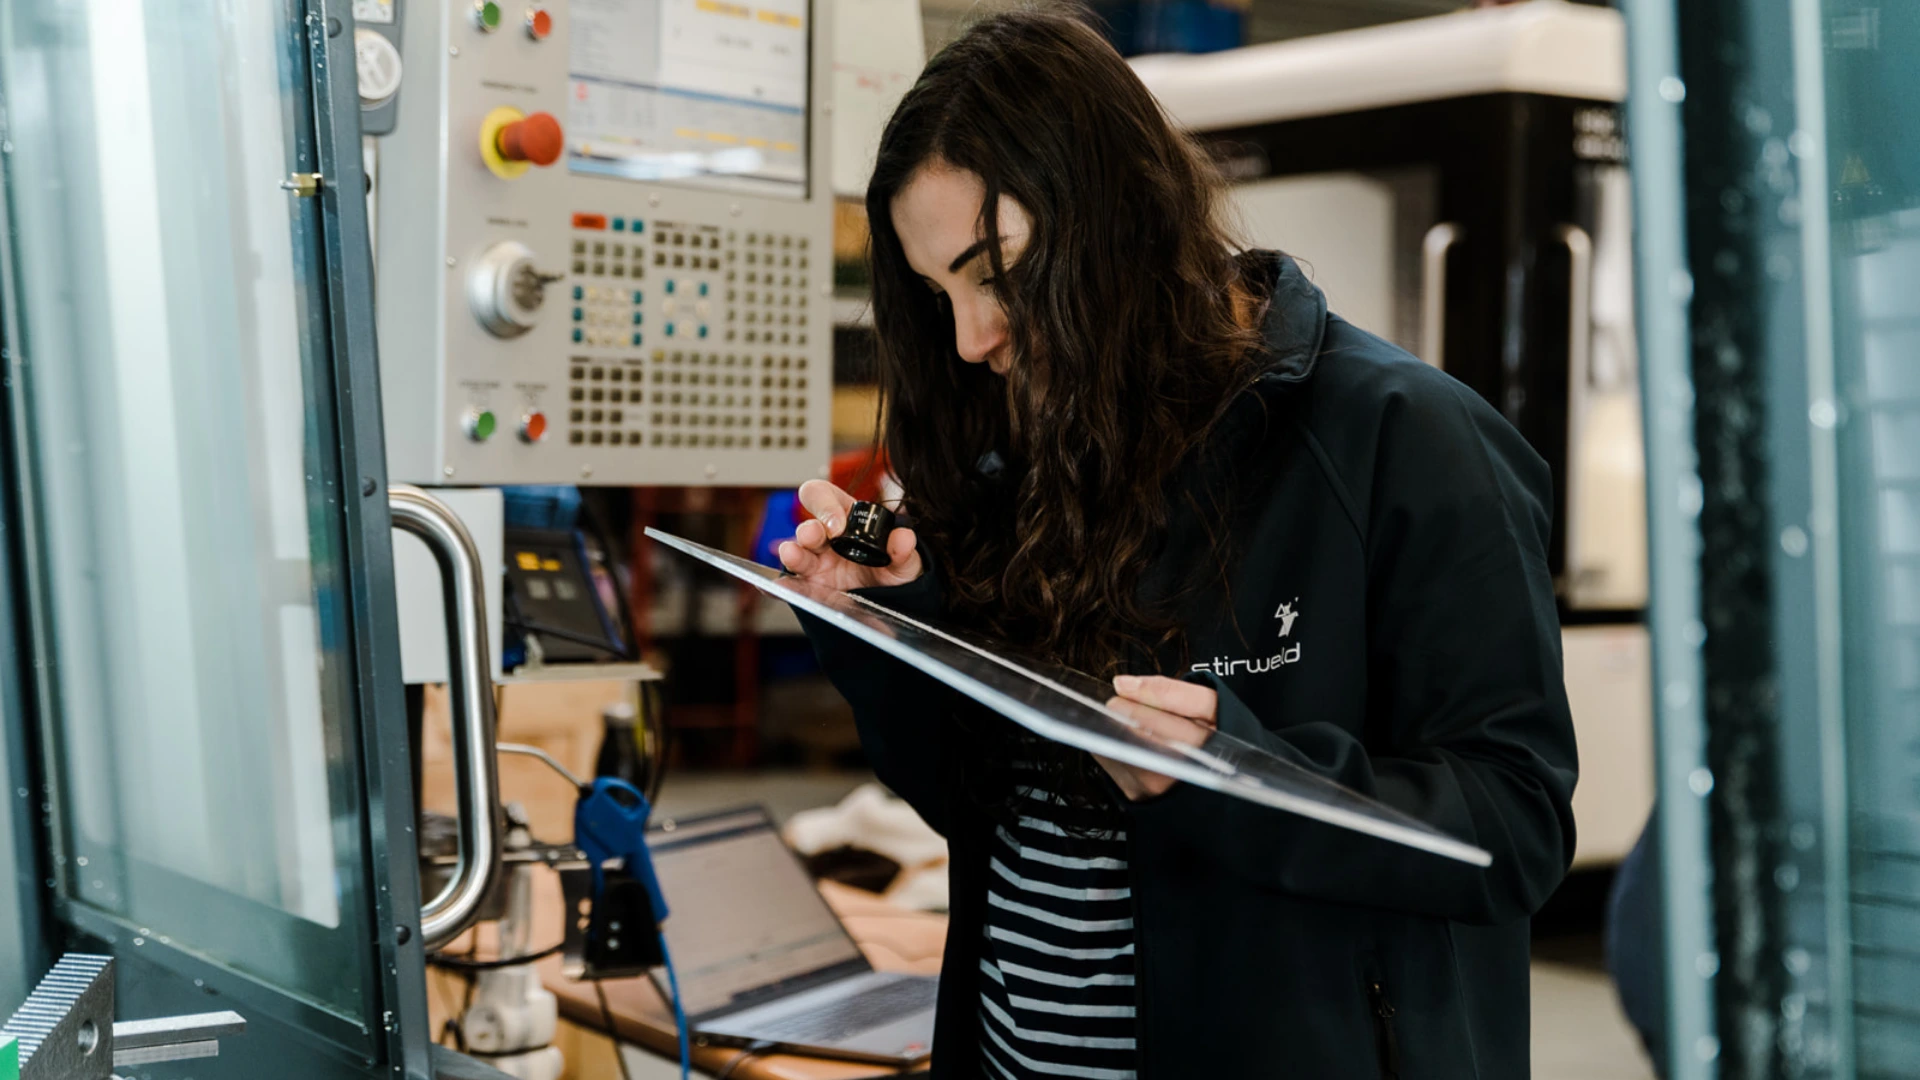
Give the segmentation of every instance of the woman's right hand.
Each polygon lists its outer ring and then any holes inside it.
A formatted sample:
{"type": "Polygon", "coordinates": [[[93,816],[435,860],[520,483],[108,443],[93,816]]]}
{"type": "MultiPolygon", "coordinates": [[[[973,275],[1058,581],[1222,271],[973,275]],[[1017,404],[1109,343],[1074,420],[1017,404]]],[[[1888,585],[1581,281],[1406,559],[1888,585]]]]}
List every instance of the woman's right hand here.
{"type": "Polygon", "coordinates": [[[782,542],[777,550],[784,567],[790,572],[809,581],[843,591],[870,587],[903,585],[920,577],[924,566],[916,545],[915,533],[909,528],[896,528],[888,535],[887,548],[891,561],[886,567],[869,567],[847,560],[832,549],[828,541],[845,530],[849,511],[856,501],[850,494],[825,480],[806,481],[798,490],[799,502],[815,518],[798,525],[794,539],[782,542]]]}

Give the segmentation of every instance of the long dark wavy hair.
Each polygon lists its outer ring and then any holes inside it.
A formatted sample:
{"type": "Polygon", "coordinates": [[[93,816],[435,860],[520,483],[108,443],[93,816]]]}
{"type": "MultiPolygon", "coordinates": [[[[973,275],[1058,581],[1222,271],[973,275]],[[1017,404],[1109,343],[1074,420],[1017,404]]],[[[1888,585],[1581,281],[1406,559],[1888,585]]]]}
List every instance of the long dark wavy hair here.
{"type": "MultiPolygon", "coordinates": [[[[933,58],[886,125],[867,195],[884,444],[922,547],[942,569],[950,618],[1096,676],[1139,672],[1181,635],[1163,605],[1150,607],[1137,591],[1170,526],[1170,479],[1252,377],[1258,335],[1236,320],[1235,294],[1242,273],[1222,213],[1225,183],[1203,150],[1176,128],[1122,58],[1079,12],[1057,9],[1000,13],[977,22],[933,58]],[[978,223],[1009,329],[1012,363],[1005,378],[958,358],[952,314],[909,267],[890,213],[894,199],[924,167],[937,163],[976,174],[986,186],[978,223]],[[997,208],[1003,194],[1025,208],[1033,223],[1026,247],[1008,265],[1001,256],[997,208]]],[[[1088,759],[1024,741],[1020,756],[1052,773],[1060,795],[1088,791],[1088,759]]]]}

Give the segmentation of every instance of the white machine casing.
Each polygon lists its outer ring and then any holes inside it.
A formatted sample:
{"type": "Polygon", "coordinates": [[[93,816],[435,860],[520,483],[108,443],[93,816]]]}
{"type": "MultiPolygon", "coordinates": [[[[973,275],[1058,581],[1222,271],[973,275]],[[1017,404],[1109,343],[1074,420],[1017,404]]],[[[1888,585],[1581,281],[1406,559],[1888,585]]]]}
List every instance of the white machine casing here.
{"type": "Polygon", "coordinates": [[[814,4],[810,17],[808,183],[804,199],[570,173],[567,157],[506,179],[484,161],[481,134],[491,112],[504,107],[569,122],[571,5],[561,1],[539,5],[552,19],[551,35],[540,41],[514,21],[485,33],[467,3],[416,1],[403,7],[405,82],[394,132],[375,143],[379,333],[389,472],[395,480],[429,484],[788,485],[822,475],[830,448],[832,237],[832,125],[820,121],[833,70],[825,4],[814,4]],[[516,255],[548,282],[541,297],[483,281],[489,265],[511,266],[516,255]],[[505,301],[493,320],[506,337],[484,322],[489,297],[505,301]],[[476,438],[475,421],[490,412],[497,429],[476,438]],[[537,416],[547,429],[535,440],[525,426],[537,416]]]}

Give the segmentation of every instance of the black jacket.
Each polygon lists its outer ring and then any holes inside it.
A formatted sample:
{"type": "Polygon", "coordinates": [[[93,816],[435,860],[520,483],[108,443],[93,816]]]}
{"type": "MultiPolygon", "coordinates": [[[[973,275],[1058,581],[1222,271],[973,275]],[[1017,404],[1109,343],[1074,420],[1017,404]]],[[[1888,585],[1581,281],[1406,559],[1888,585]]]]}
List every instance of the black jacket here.
{"type": "MultiPolygon", "coordinates": [[[[1559,625],[1548,568],[1549,469],[1509,424],[1465,386],[1328,312],[1322,295],[1286,257],[1251,257],[1250,276],[1273,294],[1264,330],[1268,364],[1186,471],[1189,483],[1233,477],[1229,530],[1236,551],[1228,595],[1202,593],[1181,605],[1194,677],[1218,690],[1220,728],[1491,851],[1492,866],[1480,869],[1183,784],[1157,799],[1124,804],[1136,914],[1142,1077],[1511,1079],[1529,1075],[1529,918],[1561,880],[1574,850],[1575,743],[1562,680],[1559,625]]],[[[954,709],[971,703],[846,635],[806,620],[822,665],[851,704],[877,775],[950,840],[952,897],[933,1074],[958,1079],[980,1075],[977,972],[990,821],[959,789],[954,709]]],[[[1204,532],[1177,513],[1167,547],[1141,588],[1180,578],[1181,561],[1204,556],[1204,532]]],[[[909,613],[938,616],[938,573],[869,595],[909,613]]]]}

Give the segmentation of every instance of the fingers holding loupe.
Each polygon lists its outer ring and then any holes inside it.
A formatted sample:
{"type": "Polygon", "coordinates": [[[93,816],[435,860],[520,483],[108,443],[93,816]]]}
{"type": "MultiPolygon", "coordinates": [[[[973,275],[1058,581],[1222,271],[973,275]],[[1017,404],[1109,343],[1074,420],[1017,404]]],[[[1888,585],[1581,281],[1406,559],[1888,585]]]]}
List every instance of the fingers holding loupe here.
{"type": "Polygon", "coordinates": [[[883,505],[857,500],[848,510],[844,530],[829,540],[829,546],[843,558],[860,565],[877,568],[888,566],[893,559],[888,549],[888,538],[896,526],[895,514],[883,505]]]}

